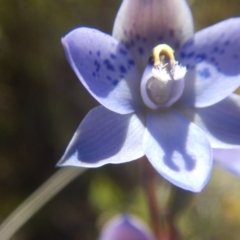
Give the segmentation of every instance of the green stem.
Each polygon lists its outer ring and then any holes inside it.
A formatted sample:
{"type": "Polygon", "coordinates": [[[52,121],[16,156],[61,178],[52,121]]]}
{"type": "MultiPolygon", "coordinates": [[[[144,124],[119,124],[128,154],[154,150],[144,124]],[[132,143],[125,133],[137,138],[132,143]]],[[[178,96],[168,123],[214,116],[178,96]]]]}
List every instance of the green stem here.
{"type": "Polygon", "coordinates": [[[77,168],[73,168],[67,167],[69,168],[62,168],[53,175],[34,192],[19,206],[5,219],[0,226],[0,240],[9,240],[28,220],[43,206],[67,185],[77,177],[85,171],[85,169],[77,168]]]}
{"type": "Polygon", "coordinates": [[[150,217],[151,221],[152,229],[157,240],[164,240],[164,226],[163,226],[160,218],[161,214],[158,203],[157,204],[156,192],[155,171],[146,158],[147,157],[143,157],[140,161],[141,167],[141,173],[143,185],[148,204],[150,217]]]}
{"type": "Polygon", "coordinates": [[[170,240],[177,240],[181,239],[179,232],[175,224],[175,219],[176,221],[177,216],[186,210],[187,207],[189,207],[194,199],[195,194],[191,192],[184,190],[173,185],[171,187],[171,195],[168,204],[168,212],[166,220],[168,224],[170,240]]]}

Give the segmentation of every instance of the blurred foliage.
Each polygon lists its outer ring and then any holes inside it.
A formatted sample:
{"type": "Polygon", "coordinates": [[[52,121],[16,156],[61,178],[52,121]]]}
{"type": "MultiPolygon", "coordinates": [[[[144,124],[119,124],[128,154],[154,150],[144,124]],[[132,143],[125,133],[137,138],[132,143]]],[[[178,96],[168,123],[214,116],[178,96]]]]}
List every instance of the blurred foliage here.
{"type": "Polygon", "coordinates": [[[190,208],[181,215],[178,219],[178,223],[180,227],[180,231],[183,235],[185,240],[207,240],[218,239],[222,240],[225,239],[238,240],[240,235],[240,206],[239,202],[240,196],[240,179],[216,167],[215,168],[211,180],[204,190],[196,196],[190,208]]]}
{"type": "MultiPolygon", "coordinates": [[[[61,156],[72,135],[87,111],[98,104],[89,95],[77,79],[67,62],[59,39],[72,29],[81,26],[89,26],[110,33],[116,13],[121,2],[120,0],[60,0],[56,1],[36,0],[0,0],[0,134],[1,138],[0,153],[0,222],[43,182],[56,171],[55,164],[61,156]]],[[[132,162],[126,164],[105,166],[99,169],[89,170],[65,189],[49,203],[27,224],[17,233],[14,239],[19,240],[28,240],[53,239],[64,240],[70,239],[75,240],[80,239],[89,240],[96,239],[100,228],[106,220],[120,211],[130,211],[148,221],[148,215],[144,195],[139,185],[140,179],[136,170],[138,162],[132,162]]],[[[237,240],[240,233],[240,206],[239,202],[240,194],[240,180],[222,171],[215,169],[211,181],[202,193],[197,195],[190,208],[178,217],[178,224],[185,239],[197,240],[204,239],[226,239],[237,240]]],[[[192,9],[197,30],[232,16],[240,15],[240,0],[189,0],[192,9]]],[[[168,183],[162,183],[159,192],[159,201],[165,202],[170,191],[168,183]]]]}

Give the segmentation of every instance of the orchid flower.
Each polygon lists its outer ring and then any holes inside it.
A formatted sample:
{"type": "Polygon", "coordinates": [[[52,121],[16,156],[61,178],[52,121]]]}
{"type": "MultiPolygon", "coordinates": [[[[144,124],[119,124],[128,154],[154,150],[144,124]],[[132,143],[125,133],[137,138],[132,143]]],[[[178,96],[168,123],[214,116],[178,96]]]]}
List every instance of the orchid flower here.
{"type": "Polygon", "coordinates": [[[112,219],[106,224],[101,233],[99,240],[154,240],[153,236],[147,227],[137,218],[133,216],[129,215],[119,215],[112,219]]]}
{"type": "Polygon", "coordinates": [[[190,10],[185,0],[123,0],[114,24],[112,36],[90,28],[82,27],[74,30],[67,34],[62,40],[68,61],[81,82],[93,97],[102,105],[91,110],[80,124],[58,166],[97,167],[110,163],[114,164],[127,162],[138,159],[145,155],[158,173],[178,187],[195,192],[201,191],[208,181],[211,175],[213,159],[212,148],[219,148],[228,149],[240,146],[240,96],[233,93],[240,84],[240,18],[233,18],[216,24],[193,34],[193,23],[190,10]]]}

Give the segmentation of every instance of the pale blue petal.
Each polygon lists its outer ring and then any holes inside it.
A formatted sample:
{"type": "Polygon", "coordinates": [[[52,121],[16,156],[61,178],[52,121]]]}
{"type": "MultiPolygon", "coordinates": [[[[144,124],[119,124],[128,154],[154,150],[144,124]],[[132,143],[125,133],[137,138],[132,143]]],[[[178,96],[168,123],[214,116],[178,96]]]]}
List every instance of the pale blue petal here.
{"type": "Polygon", "coordinates": [[[213,149],[213,156],[216,164],[220,165],[222,168],[234,174],[239,177],[240,177],[240,145],[238,148],[232,149],[213,149]]]}
{"type": "Polygon", "coordinates": [[[116,164],[131,161],[139,158],[144,155],[142,145],[144,132],[145,128],[144,123],[144,117],[141,115],[131,114],[121,115],[111,111],[102,106],[99,106],[90,111],[81,123],[74,135],[64,155],[58,164],[58,166],[67,166],[90,167],[98,167],[110,163],[116,164]]]}
{"type": "Polygon", "coordinates": [[[144,69],[150,56],[152,48],[161,43],[169,44],[176,51],[178,51],[181,44],[193,34],[193,24],[191,12],[185,0],[124,0],[116,17],[113,30],[113,36],[124,43],[129,50],[131,51],[138,66],[141,71],[144,69]]]}
{"type": "Polygon", "coordinates": [[[133,60],[127,49],[120,43],[112,37],[97,30],[88,28],[79,28],[74,30],[64,37],[62,41],[69,63],[82,83],[95,99],[107,108],[118,113],[124,114],[133,112],[141,107],[141,100],[139,88],[139,82],[141,78],[133,60]]]}
{"type": "Polygon", "coordinates": [[[181,112],[203,130],[206,134],[209,140],[212,147],[215,148],[231,148],[235,147],[240,144],[240,95],[232,94],[231,96],[225,99],[220,102],[209,107],[203,108],[189,108],[181,109],[181,112]]]}
{"type": "Polygon", "coordinates": [[[186,42],[181,51],[178,59],[183,65],[187,66],[188,70],[186,77],[186,87],[181,100],[181,104],[191,106],[202,107],[209,106],[220,101],[228,96],[239,87],[240,83],[240,24],[240,18],[232,18],[209,27],[196,33],[193,38],[186,42]]]}
{"type": "Polygon", "coordinates": [[[172,183],[181,188],[195,192],[201,191],[207,182],[210,176],[212,167],[212,156],[211,147],[203,131],[193,124],[178,111],[173,110],[166,112],[150,112],[147,119],[147,130],[144,137],[144,150],[147,157],[154,167],[161,175],[172,183]]]}
{"type": "Polygon", "coordinates": [[[154,238],[150,232],[146,227],[140,220],[133,216],[129,215],[120,215],[110,220],[105,226],[103,230],[99,239],[100,240],[154,240],[154,238]]]}

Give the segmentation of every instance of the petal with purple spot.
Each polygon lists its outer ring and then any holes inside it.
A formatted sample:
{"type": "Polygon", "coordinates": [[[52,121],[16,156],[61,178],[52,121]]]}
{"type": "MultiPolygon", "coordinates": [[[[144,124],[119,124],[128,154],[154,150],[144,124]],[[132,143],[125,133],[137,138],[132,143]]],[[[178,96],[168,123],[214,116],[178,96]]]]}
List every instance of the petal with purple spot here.
{"type": "Polygon", "coordinates": [[[111,36],[94,29],[86,28],[78,28],[66,35],[62,40],[66,55],[71,66],[82,83],[95,99],[107,108],[113,111],[123,114],[131,113],[141,108],[141,100],[139,86],[140,76],[132,58],[127,49],[120,43],[111,36]]]}
{"type": "Polygon", "coordinates": [[[147,119],[147,129],[144,138],[144,150],[146,155],[153,166],[162,176],[177,186],[190,191],[197,192],[201,191],[207,182],[211,174],[212,164],[212,156],[211,147],[203,131],[192,123],[179,112],[174,110],[166,112],[150,112],[147,119]]]}
{"type": "Polygon", "coordinates": [[[240,22],[240,18],[233,18],[224,21],[202,30],[196,33],[193,38],[187,41],[183,46],[178,57],[179,61],[188,68],[188,71],[185,78],[186,79],[185,90],[179,102],[183,105],[202,107],[209,106],[218,102],[225,98],[238,88],[240,84],[240,34],[239,30],[240,22]]]}
{"type": "Polygon", "coordinates": [[[113,164],[128,162],[144,156],[142,144],[145,128],[143,115],[129,114],[121,115],[111,111],[102,106],[99,106],[90,111],[79,126],[61,160],[59,161],[58,166],[98,167],[110,163],[115,163],[113,164]]]}
{"type": "Polygon", "coordinates": [[[116,17],[113,30],[113,36],[125,44],[127,48],[131,51],[140,71],[143,71],[149,58],[152,48],[159,44],[164,43],[169,45],[177,52],[182,43],[190,37],[193,33],[193,24],[191,12],[185,0],[149,0],[145,1],[133,0],[124,0],[116,17]]]}

